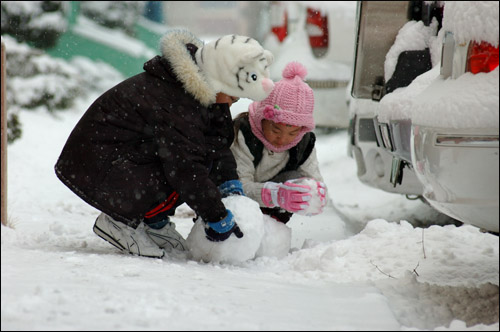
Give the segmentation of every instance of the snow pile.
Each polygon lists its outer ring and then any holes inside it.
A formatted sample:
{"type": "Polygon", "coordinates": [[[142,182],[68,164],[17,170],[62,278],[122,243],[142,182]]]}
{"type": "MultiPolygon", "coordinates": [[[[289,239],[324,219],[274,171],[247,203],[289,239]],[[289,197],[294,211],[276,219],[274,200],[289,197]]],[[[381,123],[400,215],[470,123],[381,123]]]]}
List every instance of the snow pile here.
{"type": "Polygon", "coordinates": [[[262,214],[257,203],[249,198],[242,196],[231,196],[223,199],[223,202],[227,209],[233,213],[234,218],[244,235],[242,238],[238,238],[232,234],[227,240],[220,242],[213,242],[207,239],[205,233],[205,222],[199,217],[187,238],[187,242],[191,255],[194,260],[201,260],[205,262],[238,263],[254,258],[256,252],[259,248],[264,232],[264,228],[262,214]]]}
{"type": "Polygon", "coordinates": [[[470,40],[481,41],[485,41],[497,47],[499,46],[499,1],[446,1],[443,17],[443,29],[453,32],[456,43],[464,43],[470,40]]]}
{"type": "MultiPolygon", "coordinates": [[[[378,121],[384,123],[389,123],[390,120],[413,119],[414,113],[413,109],[415,102],[421,93],[435,80],[439,77],[440,71],[439,65],[434,67],[434,68],[420,75],[414,79],[408,87],[399,88],[392,92],[384,96],[380,102],[380,107],[376,108],[378,112],[378,121]]],[[[437,118],[435,110],[431,108],[434,117],[430,120],[434,121],[437,118]]]]}
{"type": "Polygon", "coordinates": [[[245,196],[236,196],[225,197],[223,200],[224,205],[233,213],[235,220],[244,235],[242,238],[238,238],[232,234],[227,240],[220,242],[213,242],[207,239],[205,233],[205,222],[200,218],[196,221],[187,238],[187,243],[193,260],[208,262],[236,264],[242,262],[261,256],[284,257],[290,249],[291,239],[291,231],[285,224],[281,225],[270,217],[264,216],[260,210],[258,203],[245,196]]]}
{"type": "MultiPolygon", "coordinates": [[[[467,326],[476,325],[472,330],[486,330],[480,327],[481,323],[492,324],[498,322],[499,298],[499,287],[489,281],[475,287],[471,285],[456,286],[440,285],[420,281],[415,272],[407,271],[402,277],[397,279],[386,279],[377,281],[376,285],[388,299],[392,302],[390,306],[404,326],[410,326],[420,329],[433,330],[436,326],[443,325],[443,315],[450,317],[450,330],[465,331],[467,326]],[[423,320],[415,318],[416,314],[427,319],[423,320]],[[454,324],[458,328],[453,328],[454,324]]],[[[439,328],[435,330],[444,330],[444,327],[439,328]]],[[[419,266],[415,270],[419,273],[419,266]]]]}
{"type": "MultiPolygon", "coordinates": [[[[434,18],[430,26],[425,26],[422,21],[408,21],[399,31],[395,41],[386,55],[386,60],[384,64],[384,74],[386,83],[392,76],[396,67],[398,58],[401,53],[405,51],[419,50],[423,50],[431,47],[431,42],[437,37],[435,37],[437,30],[438,22],[434,18]]],[[[433,66],[435,65],[435,61],[439,61],[439,56],[438,59],[432,59],[433,66]]]]}
{"type": "MultiPolygon", "coordinates": [[[[476,74],[466,73],[454,80],[450,79],[444,80],[439,76],[416,98],[411,110],[412,124],[427,126],[459,129],[470,128],[499,128],[499,72],[497,67],[493,72],[476,74]]],[[[495,1],[476,1],[473,6],[470,2],[452,2],[446,2],[443,19],[443,30],[454,32],[455,43],[463,43],[469,40],[486,41],[498,47],[499,41],[499,3],[495,1]]]]}
{"type": "MultiPolygon", "coordinates": [[[[428,226],[436,221],[426,204],[366,186],[357,179],[355,161],[347,155],[345,147],[349,138],[345,130],[317,137],[318,160],[331,196],[335,198],[322,215],[311,217],[294,215],[288,224],[267,224],[264,216],[264,232],[260,248],[285,242],[279,234],[267,229],[289,227],[293,230],[293,250],[284,258],[261,257],[237,266],[200,263],[168,256],[163,259],[152,259],[124,254],[92,233],[92,226],[99,212],[81,200],[55,177],[53,166],[71,130],[94,99],[89,97],[76,99],[75,105],[54,117],[42,109],[20,113],[26,134],[8,147],[8,223],[13,228],[1,226],[1,266],[2,330],[122,330],[375,330],[498,331],[499,238],[470,226],[435,226],[424,228],[402,221],[411,217],[428,226]]],[[[187,236],[193,225],[190,211],[179,209],[173,219],[182,236],[187,236]]],[[[250,101],[243,99],[232,108],[233,113],[245,112],[250,101]]],[[[443,100],[453,104],[462,91],[443,100]]],[[[244,214],[255,213],[253,207],[244,214]]],[[[472,7],[476,2],[466,2],[472,7]]]]}
{"type": "Polygon", "coordinates": [[[499,128],[499,67],[489,73],[477,73],[479,74],[466,73],[454,80],[452,79],[443,80],[441,77],[437,77],[415,100],[411,110],[412,114],[412,123],[416,125],[449,128],[499,128]]]}
{"type": "Polygon", "coordinates": [[[409,21],[399,31],[395,41],[386,55],[384,66],[384,74],[386,82],[391,78],[394,73],[398,60],[399,55],[404,51],[429,49],[430,51],[433,69],[426,72],[415,78],[408,87],[402,87],[387,95],[380,101],[380,107],[376,108],[378,112],[378,121],[387,123],[391,120],[411,119],[413,114],[412,109],[414,101],[419,94],[428,87],[431,83],[439,74],[439,65],[441,54],[441,45],[444,32],[442,29],[436,37],[437,26],[437,20],[434,18],[430,26],[425,26],[422,21],[409,21]]]}
{"type": "Polygon", "coordinates": [[[423,26],[422,22],[408,22],[400,31],[393,46],[386,56],[385,67],[385,75],[386,79],[391,77],[397,62],[397,58],[402,50],[421,49],[425,47],[430,47],[433,69],[419,76],[407,87],[397,89],[383,98],[378,109],[378,120],[383,123],[391,120],[410,119],[414,125],[459,129],[472,128],[498,128],[499,124],[499,79],[498,68],[489,73],[481,73],[474,75],[470,73],[466,73],[455,79],[450,78],[445,80],[440,77],[440,63],[442,38],[445,31],[452,31],[457,44],[470,40],[486,41],[498,47],[498,33],[499,19],[498,2],[478,1],[473,6],[468,2],[447,2],[444,9],[443,26],[437,37],[432,36],[435,29],[435,21],[428,27],[423,26]]]}
{"type": "Polygon", "coordinates": [[[497,236],[483,233],[476,227],[465,225],[458,227],[452,225],[438,226],[434,225],[424,229],[415,227],[405,220],[396,223],[381,219],[370,220],[362,231],[344,240],[324,242],[304,248],[285,258],[286,266],[276,266],[283,274],[285,271],[305,274],[316,273],[337,282],[351,282],[384,280],[388,278],[403,278],[407,271],[415,271],[419,274],[418,281],[450,286],[472,286],[464,280],[473,280],[475,285],[490,283],[498,285],[498,276],[499,264],[496,260],[499,252],[497,236]]]}
{"type": "MultiPolygon", "coordinates": [[[[430,209],[426,204],[365,186],[356,177],[355,161],[345,153],[348,136],[345,130],[329,135],[317,135],[318,159],[333,201],[322,214],[312,217],[296,215],[285,225],[274,223],[275,228],[291,227],[293,249],[283,258],[259,257],[237,265],[205,264],[168,255],[160,260],[124,254],[92,233],[92,226],[99,212],[81,200],[56,178],[53,166],[68,135],[92,100],[88,99],[53,118],[41,110],[20,113],[26,130],[23,137],[8,147],[9,222],[15,229],[2,226],[1,237],[2,305],[2,326],[2,330],[32,330],[41,327],[56,330],[186,330],[395,330],[498,330],[498,299],[499,243],[498,236],[482,233],[473,226],[433,226],[425,229],[400,221],[413,215],[426,225],[435,221],[426,212],[430,209]],[[350,232],[353,222],[363,227],[358,235],[350,232]]],[[[192,216],[186,209],[180,209],[173,219],[179,232],[186,238],[193,226],[192,216]]],[[[261,246],[283,244],[282,235],[267,230],[265,221],[261,246]]],[[[249,216],[257,210],[252,209],[244,213],[249,216]]]]}
{"type": "Polygon", "coordinates": [[[256,257],[268,257],[283,258],[287,256],[291,247],[291,242],[292,230],[291,228],[267,215],[263,215],[264,233],[260,246],[256,253],[256,257]]]}

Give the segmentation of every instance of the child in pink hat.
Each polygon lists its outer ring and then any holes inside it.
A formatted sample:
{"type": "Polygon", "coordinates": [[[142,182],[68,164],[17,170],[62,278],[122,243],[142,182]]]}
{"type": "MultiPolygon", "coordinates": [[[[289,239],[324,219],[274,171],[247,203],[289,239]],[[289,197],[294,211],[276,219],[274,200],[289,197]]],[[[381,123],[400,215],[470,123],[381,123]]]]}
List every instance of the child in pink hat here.
{"type": "Polygon", "coordinates": [[[297,62],[290,62],[282,72],[283,79],[276,83],[274,89],[265,100],[253,102],[249,107],[249,112],[242,113],[234,121],[236,138],[231,148],[237,163],[237,170],[245,194],[259,203],[263,212],[284,223],[288,222],[293,213],[312,215],[321,213],[326,203],[326,189],[318,165],[315,146],[315,136],[312,131],[315,127],[313,115],[314,103],[313,90],[303,81],[308,72],[303,65],[297,62]],[[318,205],[310,206],[315,198],[319,198],[318,205]]]}

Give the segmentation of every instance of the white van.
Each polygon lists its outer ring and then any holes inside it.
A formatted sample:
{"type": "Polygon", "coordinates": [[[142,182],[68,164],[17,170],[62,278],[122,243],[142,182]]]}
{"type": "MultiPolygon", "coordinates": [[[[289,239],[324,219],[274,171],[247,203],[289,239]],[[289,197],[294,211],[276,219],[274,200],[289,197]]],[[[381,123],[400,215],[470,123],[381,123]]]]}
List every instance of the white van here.
{"type": "Polygon", "coordinates": [[[463,222],[497,233],[499,229],[499,150],[498,2],[487,1],[461,2],[419,1],[360,1],[357,12],[357,39],[355,56],[349,131],[350,135],[349,152],[356,159],[359,179],[366,184],[385,191],[403,194],[410,198],[421,198],[439,211],[463,222]]]}

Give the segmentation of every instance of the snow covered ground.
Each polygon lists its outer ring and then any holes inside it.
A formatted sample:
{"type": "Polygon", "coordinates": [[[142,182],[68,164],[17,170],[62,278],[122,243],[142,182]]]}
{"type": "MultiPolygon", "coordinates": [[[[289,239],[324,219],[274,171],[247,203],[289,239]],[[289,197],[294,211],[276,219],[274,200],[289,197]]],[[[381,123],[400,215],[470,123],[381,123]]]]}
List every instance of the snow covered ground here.
{"type": "MultiPolygon", "coordinates": [[[[457,227],[422,203],[369,188],[357,181],[355,161],[347,156],[347,132],[318,133],[317,149],[320,165],[331,199],[323,214],[314,217],[294,216],[287,225],[292,229],[292,249],[284,259],[262,257],[234,265],[199,262],[171,256],[155,259],[125,255],[95,235],[91,230],[98,211],[87,205],[56,179],[53,167],[68,135],[95,96],[55,116],[39,111],[19,113],[25,135],[8,148],[8,201],[9,227],[1,226],[1,330],[463,330],[499,330],[499,237],[466,225],[457,227]]],[[[186,205],[180,207],[174,219],[180,232],[187,237],[193,225],[192,212],[186,205]]],[[[243,100],[234,105],[234,114],[245,110],[249,103],[243,100]]]]}

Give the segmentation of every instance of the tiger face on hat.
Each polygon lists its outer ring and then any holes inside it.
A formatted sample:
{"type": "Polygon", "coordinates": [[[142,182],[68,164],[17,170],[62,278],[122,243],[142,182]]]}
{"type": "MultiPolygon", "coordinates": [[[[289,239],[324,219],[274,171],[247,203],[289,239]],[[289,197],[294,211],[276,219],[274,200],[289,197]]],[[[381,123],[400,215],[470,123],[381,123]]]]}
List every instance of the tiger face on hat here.
{"type": "Polygon", "coordinates": [[[197,50],[196,55],[196,61],[207,80],[216,92],[222,92],[227,95],[255,100],[261,100],[267,97],[274,87],[274,83],[270,78],[269,67],[272,63],[274,58],[271,52],[265,49],[254,39],[249,37],[237,35],[227,35],[210,42],[197,50]]]}

